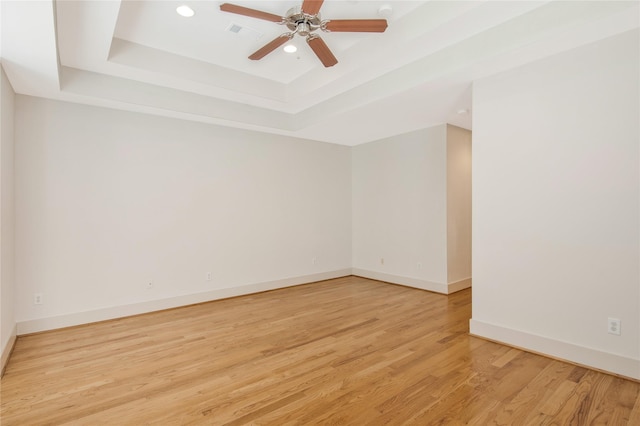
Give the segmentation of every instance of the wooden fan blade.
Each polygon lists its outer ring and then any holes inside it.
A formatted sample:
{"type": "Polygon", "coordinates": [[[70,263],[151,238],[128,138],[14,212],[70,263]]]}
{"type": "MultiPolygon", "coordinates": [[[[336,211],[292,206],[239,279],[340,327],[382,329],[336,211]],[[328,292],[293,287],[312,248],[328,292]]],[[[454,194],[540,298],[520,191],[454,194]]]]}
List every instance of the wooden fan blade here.
{"type": "Polygon", "coordinates": [[[227,3],[220,4],[220,10],[226,12],[233,13],[274,22],[278,23],[283,21],[282,17],[277,15],[253,9],[231,4],[227,3]]]}
{"type": "Polygon", "coordinates": [[[254,60],[259,60],[276,49],[280,46],[286,43],[286,42],[292,38],[289,33],[283,34],[270,42],[249,56],[249,59],[254,60]]]}
{"type": "Polygon", "coordinates": [[[351,19],[347,19],[343,20],[329,20],[326,24],[326,29],[333,32],[384,32],[387,27],[387,23],[386,19],[365,19],[361,20],[351,19]]]}
{"type": "Polygon", "coordinates": [[[328,47],[320,37],[315,36],[307,38],[307,42],[311,48],[326,68],[333,66],[338,62],[337,60],[328,47]]]}
{"type": "Polygon", "coordinates": [[[311,15],[317,15],[319,12],[324,0],[304,0],[301,8],[304,13],[311,15]]]}

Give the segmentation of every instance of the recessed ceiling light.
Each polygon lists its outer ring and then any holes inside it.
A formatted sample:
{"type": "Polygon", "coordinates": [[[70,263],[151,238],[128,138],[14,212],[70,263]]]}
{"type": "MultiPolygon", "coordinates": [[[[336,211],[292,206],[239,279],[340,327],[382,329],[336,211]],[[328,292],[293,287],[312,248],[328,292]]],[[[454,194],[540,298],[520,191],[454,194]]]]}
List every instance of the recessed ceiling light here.
{"type": "Polygon", "coordinates": [[[190,17],[194,16],[195,13],[193,9],[186,5],[182,5],[178,7],[177,6],[176,12],[180,15],[184,17],[190,17]]]}
{"type": "Polygon", "coordinates": [[[293,53],[297,51],[297,47],[295,45],[291,44],[288,44],[284,46],[283,50],[288,53],[293,53]]]}
{"type": "Polygon", "coordinates": [[[392,6],[388,4],[383,4],[378,10],[378,15],[387,18],[385,17],[390,17],[393,13],[393,11],[392,6]]]}

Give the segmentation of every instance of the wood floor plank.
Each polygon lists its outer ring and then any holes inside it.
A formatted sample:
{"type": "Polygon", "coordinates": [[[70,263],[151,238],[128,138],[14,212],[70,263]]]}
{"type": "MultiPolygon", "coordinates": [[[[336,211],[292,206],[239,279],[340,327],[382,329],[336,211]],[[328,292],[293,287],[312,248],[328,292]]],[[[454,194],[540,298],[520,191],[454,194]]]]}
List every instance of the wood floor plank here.
{"type": "Polygon", "coordinates": [[[492,423],[501,424],[507,424],[512,423],[523,424],[527,423],[527,418],[541,400],[544,400],[547,390],[556,387],[562,381],[567,379],[575,368],[568,364],[559,362],[555,362],[548,365],[523,388],[510,399],[501,401],[501,403],[494,412],[489,415],[484,415],[486,425],[490,418],[492,423]]]}
{"type": "Polygon", "coordinates": [[[1,383],[0,419],[3,425],[49,424],[108,425],[272,424],[277,425],[322,424],[393,425],[416,424],[528,424],[585,424],[640,425],[640,384],[469,336],[468,324],[471,313],[471,290],[466,290],[447,296],[356,277],[344,278],[72,328],[19,337],[1,383]]]}

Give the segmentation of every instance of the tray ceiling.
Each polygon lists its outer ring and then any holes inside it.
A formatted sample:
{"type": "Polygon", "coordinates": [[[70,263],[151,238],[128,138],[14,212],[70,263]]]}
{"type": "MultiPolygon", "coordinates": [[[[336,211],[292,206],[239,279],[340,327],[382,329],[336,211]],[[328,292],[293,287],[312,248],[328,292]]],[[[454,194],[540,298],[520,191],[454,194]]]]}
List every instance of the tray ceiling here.
{"type": "MultiPolygon", "coordinates": [[[[380,18],[379,9],[387,4],[393,8],[385,33],[324,33],[320,34],[340,63],[325,69],[302,38],[293,39],[299,50],[291,55],[279,49],[257,62],[246,57],[287,29],[274,23],[219,11],[219,1],[36,1],[3,1],[1,5],[2,27],[2,63],[17,93],[250,129],[346,145],[354,145],[446,122],[470,129],[472,125],[471,87],[473,80],[638,27],[638,2],[632,1],[376,1],[326,0],[321,10],[323,19],[380,18]],[[188,4],[196,13],[191,19],[179,16],[175,11],[180,4],[188,4]]],[[[232,3],[280,15],[302,2],[292,1],[232,1],[232,3]]]]}

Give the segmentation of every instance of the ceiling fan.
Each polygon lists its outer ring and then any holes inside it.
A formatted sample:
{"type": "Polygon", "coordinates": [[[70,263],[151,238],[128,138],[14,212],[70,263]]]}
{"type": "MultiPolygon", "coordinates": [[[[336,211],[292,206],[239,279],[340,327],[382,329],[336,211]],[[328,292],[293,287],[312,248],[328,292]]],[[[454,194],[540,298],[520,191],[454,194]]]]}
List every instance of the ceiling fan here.
{"type": "Polygon", "coordinates": [[[225,12],[233,13],[274,22],[286,26],[290,31],[282,34],[249,56],[250,60],[259,60],[290,40],[296,35],[305,37],[308,44],[325,67],[331,67],[338,62],[326,44],[314,31],[320,30],[326,32],[384,32],[387,27],[387,19],[358,19],[322,20],[319,12],[324,0],[304,0],[301,7],[295,7],[289,10],[284,17],[269,13],[228,3],[221,4],[220,9],[225,12]]]}

